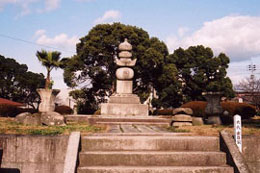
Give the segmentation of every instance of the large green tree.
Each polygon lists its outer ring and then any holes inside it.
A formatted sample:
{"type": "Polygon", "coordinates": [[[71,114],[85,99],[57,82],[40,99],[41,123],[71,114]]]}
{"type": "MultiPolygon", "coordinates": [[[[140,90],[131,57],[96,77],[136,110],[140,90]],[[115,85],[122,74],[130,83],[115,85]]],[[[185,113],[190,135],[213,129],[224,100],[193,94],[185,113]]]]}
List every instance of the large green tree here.
{"type": "Polygon", "coordinates": [[[229,97],[233,97],[234,93],[231,80],[227,77],[227,73],[226,69],[228,69],[229,59],[224,53],[220,53],[218,56],[214,56],[213,52],[210,48],[201,45],[197,46],[192,46],[185,50],[181,48],[174,51],[174,53],[169,56],[170,63],[174,63],[178,70],[178,79],[182,84],[181,91],[183,98],[183,102],[194,100],[203,100],[202,92],[214,91],[212,92],[224,92],[224,96],[229,97]]]}
{"type": "Polygon", "coordinates": [[[169,65],[167,63],[168,50],[165,44],[157,38],[153,37],[150,38],[147,32],[140,28],[133,26],[126,25],[118,23],[113,24],[103,24],[95,26],[85,37],[82,37],[77,45],[77,54],[70,59],[65,67],[64,76],[64,80],[68,86],[73,87],[81,85],[85,86],[84,91],[88,93],[85,96],[94,98],[85,98],[86,100],[91,101],[95,100],[97,104],[104,101],[105,98],[113,93],[115,88],[115,82],[116,78],[115,73],[117,67],[115,63],[115,58],[118,54],[118,46],[126,37],[133,47],[132,54],[133,52],[133,59],[137,57],[137,63],[134,68],[135,74],[133,91],[140,96],[142,101],[146,99],[153,88],[156,90],[161,90],[164,77],[167,80],[168,84],[173,84],[175,79],[176,69],[173,64],[169,65]]]}
{"type": "Polygon", "coordinates": [[[5,58],[5,57],[0,55],[0,97],[23,103],[30,104],[33,108],[35,102],[39,102],[39,97],[36,91],[36,89],[44,86],[44,76],[43,74],[39,74],[28,71],[28,67],[24,64],[20,64],[13,59],[9,58],[5,58]]]}

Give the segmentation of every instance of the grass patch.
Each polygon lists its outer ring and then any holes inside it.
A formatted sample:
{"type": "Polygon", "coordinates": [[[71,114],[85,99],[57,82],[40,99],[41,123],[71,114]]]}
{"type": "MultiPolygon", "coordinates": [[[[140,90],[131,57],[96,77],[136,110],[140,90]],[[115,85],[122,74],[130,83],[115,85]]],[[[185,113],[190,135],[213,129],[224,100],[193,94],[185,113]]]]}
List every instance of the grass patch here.
{"type": "MultiPolygon", "coordinates": [[[[167,130],[171,132],[191,132],[186,134],[188,135],[192,135],[207,136],[219,136],[219,132],[223,130],[225,130],[232,134],[234,133],[234,129],[232,124],[230,125],[209,125],[191,126],[185,126],[176,128],[172,127],[168,127],[167,130]]],[[[255,135],[260,136],[260,118],[259,116],[255,116],[249,120],[243,120],[242,123],[242,134],[245,135],[255,135]]]]}
{"type": "Polygon", "coordinates": [[[70,122],[65,126],[42,126],[24,125],[16,122],[14,118],[0,118],[0,134],[12,134],[31,135],[57,135],[64,134],[66,135],[73,131],[79,131],[84,134],[91,133],[101,132],[105,130],[105,126],[98,126],[90,125],[87,123],[80,123],[70,122]]]}
{"type": "Polygon", "coordinates": [[[188,129],[184,129],[178,128],[171,126],[172,127],[167,127],[167,130],[171,132],[180,133],[187,133],[191,131],[188,129]]]}

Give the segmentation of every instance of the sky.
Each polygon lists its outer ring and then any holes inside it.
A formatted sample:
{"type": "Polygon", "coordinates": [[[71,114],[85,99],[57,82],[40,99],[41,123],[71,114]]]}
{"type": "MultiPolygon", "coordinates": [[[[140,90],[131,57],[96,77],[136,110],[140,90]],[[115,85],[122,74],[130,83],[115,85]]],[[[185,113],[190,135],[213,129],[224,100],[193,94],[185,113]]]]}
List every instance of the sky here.
{"type": "MultiPolygon", "coordinates": [[[[20,63],[27,65],[30,71],[46,74],[46,70],[40,63],[35,55],[37,50],[45,49],[49,51],[56,50],[61,52],[63,57],[69,57],[75,54],[75,48],[80,38],[86,35],[97,24],[118,22],[129,25],[133,25],[142,28],[148,32],[151,37],[154,36],[165,42],[168,47],[170,54],[179,47],[188,48],[189,46],[202,45],[212,48],[216,56],[221,52],[225,53],[230,59],[228,74],[234,85],[252,74],[248,69],[248,65],[256,65],[256,69],[253,74],[258,78],[260,67],[260,0],[148,0],[0,0],[0,54],[6,57],[13,58],[20,63]]],[[[63,70],[53,70],[51,74],[54,84],[54,88],[62,89],[67,87],[63,80],[63,70]]]]}

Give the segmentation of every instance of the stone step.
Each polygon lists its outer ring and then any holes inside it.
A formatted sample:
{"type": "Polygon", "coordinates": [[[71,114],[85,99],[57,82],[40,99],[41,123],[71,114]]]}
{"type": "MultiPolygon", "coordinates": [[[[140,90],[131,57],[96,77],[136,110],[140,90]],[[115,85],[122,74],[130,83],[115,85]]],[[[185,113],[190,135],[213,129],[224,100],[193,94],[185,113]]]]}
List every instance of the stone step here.
{"type": "Polygon", "coordinates": [[[221,166],[226,164],[226,154],[222,152],[184,152],[162,151],[122,151],[100,152],[101,151],[95,152],[80,152],[80,167],[89,166],[122,166],[120,165],[129,166],[221,166]]]}
{"type": "Polygon", "coordinates": [[[169,116],[155,116],[113,116],[107,116],[101,115],[103,116],[97,115],[66,115],[65,117],[66,121],[70,121],[79,122],[85,121],[90,123],[93,124],[99,123],[100,124],[104,123],[109,124],[109,122],[114,123],[120,124],[121,123],[137,123],[141,124],[143,123],[147,124],[151,123],[158,124],[162,123],[163,124],[170,124],[171,120],[171,117],[169,116]]]}
{"type": "Polygon", "coordinates": [[[170,125],[170,123],[166,122],[167,123],[163,122],[119,122],[121,121],[113,122],[105,122],[99,121],[101,122],[90,123],[93,124],[97,124],[112,125],[153,125],[162,126],[169,127],[170,125]]]}
{"type": "Polygon", "coordinates": [[[84,136],[81,141],[82,147],[82,151],[120,151],[139,150],[146,151],[144,150],[159,151],[164,151],[168,150],[173,151],[219,151],[219,137],[212,137],[190,136],[169,136],[167,135],[163,136],[159,135],[155,136],[118,136],[84,136]]]}
{"type": "Polygon", "coordinates": [[[110,167],[101,166],[99,167],[79,167],[77,172],[80,173],[128,173],[176,173],[224,173],[234,173],[234,171],[232,167],[228,166],[218,166],[220,167],[212,166],[207,166],[203,167],[195,166],[196,167],[188,166],[183,167],[171,166],[151,167],[152,166],[146,167],[136,167],[116,166],[110,167]]]}

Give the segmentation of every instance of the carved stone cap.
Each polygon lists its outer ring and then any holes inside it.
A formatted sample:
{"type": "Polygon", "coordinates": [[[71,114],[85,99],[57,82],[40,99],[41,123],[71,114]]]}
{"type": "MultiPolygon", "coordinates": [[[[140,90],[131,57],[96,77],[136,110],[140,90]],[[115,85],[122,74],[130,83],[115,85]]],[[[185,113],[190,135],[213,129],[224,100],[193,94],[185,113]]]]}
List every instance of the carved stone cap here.
{"type": "Polygon", "coordinates": [[[128,44],[128,40],[125,38],[124,42],[120,44],[119,45],[119,50],[122,51],[131,51],[132,50],[132,46],[129,42],[128,44]]]}

